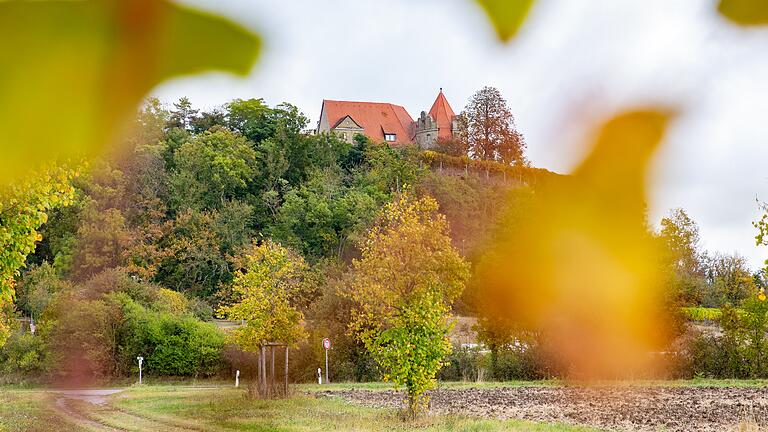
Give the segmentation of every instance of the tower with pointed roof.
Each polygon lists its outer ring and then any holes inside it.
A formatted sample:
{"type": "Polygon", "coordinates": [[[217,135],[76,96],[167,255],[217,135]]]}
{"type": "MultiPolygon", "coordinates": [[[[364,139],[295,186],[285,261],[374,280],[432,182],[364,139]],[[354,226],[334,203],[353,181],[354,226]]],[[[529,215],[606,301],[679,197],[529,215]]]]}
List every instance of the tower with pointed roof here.
{"type": "Polygon", "coordinates": [[[449,140],[453,138],[453,132],[456,126],[455,122],[456,116],[443,92],[441,87],[440,91],[429,112],[422,111],[414,126],[414,141],[422,148],[426,149],[433,148],[436,144],[438,140],[449,140]]]}

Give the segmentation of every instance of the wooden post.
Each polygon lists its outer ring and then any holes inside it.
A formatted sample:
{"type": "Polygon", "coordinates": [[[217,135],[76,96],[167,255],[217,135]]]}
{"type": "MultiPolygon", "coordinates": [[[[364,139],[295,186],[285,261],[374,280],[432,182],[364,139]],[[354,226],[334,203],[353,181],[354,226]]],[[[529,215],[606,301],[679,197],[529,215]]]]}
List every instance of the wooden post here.
{"type": "Polygon", "coordinates": [[[285,395],[287,398],[288,392],[288,369],[289,351],[287,343],[285,346],[285,351],[284,380],[284,389],[285,395]]]}
{"type": "Polygon", "coordinates": [[[266,395],[266,348],[263,346],[261,346],[261,374],[260,379],[261,383],[262,395],[266,395]]]}
{"type": "Polygon", "coordinates": [[[273,345],[271,346],[270,347],[271,358],[270,381],[270,393],[274,394],[275,393],[274,389],[275,385],[275,346],[273,345]]]}
{"type": "Polygon", "coordinates": [[[258,391],[258,395],[261,396],[262,390],[261,385],[262,363],[262,350],[260,346],[258,353],[258,367],[256,381],[257,385],[256,386],[258,391]]]}

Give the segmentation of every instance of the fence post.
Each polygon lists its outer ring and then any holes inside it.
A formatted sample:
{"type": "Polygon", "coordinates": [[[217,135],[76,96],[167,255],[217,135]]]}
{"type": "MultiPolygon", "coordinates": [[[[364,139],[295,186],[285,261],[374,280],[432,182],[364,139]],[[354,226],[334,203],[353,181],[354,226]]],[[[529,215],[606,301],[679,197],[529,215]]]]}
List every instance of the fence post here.
{"type": "Polygon", "coordinates": [[[285,346],[285,361],[284,388],[285,394],[287,397],[288,393],[288,379],[289,351],[287,343],[285,346]]]}

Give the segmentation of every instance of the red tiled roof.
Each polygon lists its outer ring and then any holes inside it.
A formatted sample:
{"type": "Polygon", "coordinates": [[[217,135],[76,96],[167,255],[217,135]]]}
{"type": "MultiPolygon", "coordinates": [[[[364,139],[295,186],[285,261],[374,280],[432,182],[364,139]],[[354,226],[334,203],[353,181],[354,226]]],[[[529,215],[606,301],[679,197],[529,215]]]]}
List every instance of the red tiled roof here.
{"type": "Polygon", "coordinates": [[[414,122],[412,118],[402,106],[386,103],[323,100],[323,109],[326,113],[329,125],[335,125],[345,117],[349,116],[364,129],[365,135],[375,140],[381,141],[385,140],[384,134],[396,134],[395,144],[406,143],[411,143],[413,135],[412,130],[414,122]]]}
{"type": "Polygon", "coordinates": [[[429,114],[436,122],[438,126],[438,139],[450,139],[452,135],[451,128],[452,122],[455,116],[455,114],[443,93],[442,88],[429,112],[429,114]]]}

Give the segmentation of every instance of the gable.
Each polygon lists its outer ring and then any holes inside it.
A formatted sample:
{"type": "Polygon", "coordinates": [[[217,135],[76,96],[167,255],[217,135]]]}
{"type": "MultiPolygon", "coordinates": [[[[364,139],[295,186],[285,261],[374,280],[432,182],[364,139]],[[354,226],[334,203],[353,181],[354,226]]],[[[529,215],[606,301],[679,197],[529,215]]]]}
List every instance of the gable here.
{"type": "Polygon", "coordinates": [[[348,129],[363,130],[364,128],[356,122],[354,120],[351,116],[347,115],[338,121],[331,129],[348,129]]]}

